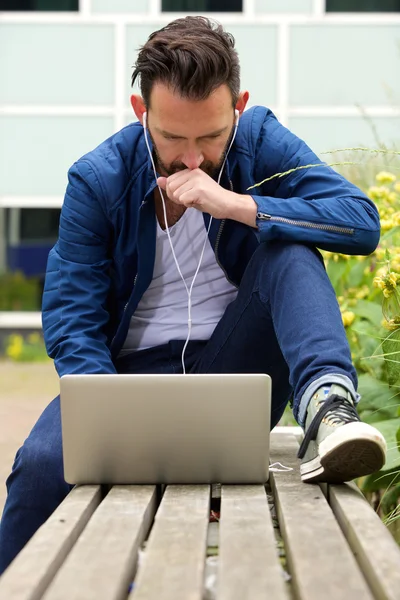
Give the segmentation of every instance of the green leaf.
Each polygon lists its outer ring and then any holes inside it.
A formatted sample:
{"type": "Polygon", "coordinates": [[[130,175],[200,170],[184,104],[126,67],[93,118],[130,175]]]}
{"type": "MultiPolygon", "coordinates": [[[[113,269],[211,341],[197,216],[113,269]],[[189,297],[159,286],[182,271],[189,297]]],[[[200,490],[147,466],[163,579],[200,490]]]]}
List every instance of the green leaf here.
{"type": "MultiPolygon", "coordinates": [[[[327,266],[327,273],[332,284],[335,290],[339,282],[345,278],[345,275],[349,268],[348,261],[343,259],[340,259],[336,262],[330,259],[327,266]]],[[[335,291],[338,293],[338,290],[335,291]]]]}
{"type": "Polygon", "coordinates": [[[398,483],[385,492],[381,500],[381,507],[384,515],[387,515],[396,507],[398,499],[400,498],[400,483],[398,483]]]}
{"type": "Polygon", "coordinates": [[[356,305],[353,309],[353,311],[357,316],[368,320],[376,326],[379,326],[383,316],[382,313],[381,305],[374,302],[369,301],[365,300],[359,300],[356,305]]]}
{"type": "Polygon", "coordinates": [[[395,419],[391,419],[374,423],[374,425],[382,434],[385,438],[388,447],[386,463],[382,471],[388,471],[394,469],[400,469],[400,462],[399,443],[396,436],[400,426],[400,417],[395,419]]]}
{"type": "Polygon", "coordinates": [[[393,469],[390,471],[381,471],[360,479],[358,483],[363,492],[372,492],[380,490],[385,490],[389,489],[394,485],[400,481],[400,469],[393,469]]]}
{"type": "Polygon", "coordinates": [[[383,469],[379,472],[371,475],[365,478],[362,483],[362,487],[363,491],[374,491],[380,489],[384,489],[390,485],[397,483],[400,479],[400,461],[399,444],[396,438],[397,431],[400,426],[400,418],[377,422],[373,424],[382,434],[385,438],[387,445],[387,459],[383,469]]]}
{"type": "Polygon", "coordinates": [[[387,338],[382,343],[382,348],[386,365],[389,385],[394,385],[400,377],[400,329],[397,329],[389,334],[387,338]]]}
{"type": "Polygon", "coordinates": [[[357,260],[353,260],[353,264],[348,274],[348,282],[351,283],[351,287],[357,287],[361,285],[363,281],[365,276],[364,271],[366,267],[369,264],[367,256],[364,261],[357,260]]]}
{"type": "Polygon", "coordinates": [[[358,407],[358,411],[362,419],[368,423],[372,423],[394,419],[398,416],[398,412],[400,405],[400,392],[396,392],[392,389],[390,389],[387,383],[378,380],[369,374],[361,374],[358,380],[358,390],[362,397],[358,407]]]}
{"type": "Polygon", "coordinates": [[[396,438],[398,445],[399,453],[400,451],[400,426],[396,434],[396,438]]]}

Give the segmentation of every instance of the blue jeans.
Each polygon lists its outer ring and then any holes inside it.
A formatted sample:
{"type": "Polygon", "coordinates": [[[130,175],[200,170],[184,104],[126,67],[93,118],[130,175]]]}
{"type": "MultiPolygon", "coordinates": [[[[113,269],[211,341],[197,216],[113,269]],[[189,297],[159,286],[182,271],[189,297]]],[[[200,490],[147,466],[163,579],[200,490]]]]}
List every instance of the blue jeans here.
{"type": "MultiPolygon", "coordinates": [[[[337,301],[318,252],[304,245],[276,242],[259,245],[246,270],[236,299],[229,305],[209,340],[190,342],[185,355],[186,371],[194,373],[269,373],[273,383],[271,419],[271,428],[277,424],[291,396],[295,419],[304,426],[307,404],[315,388],[326,382],[340,382],[358,399],[355,389],[357,381],[337,301]]],[[[43,412],[23,446],[18,450],[12,472],[7,481],[8,495],[0,527],[0,574],[71,490],[63,476],[61,431],[59,398],[55,398],[43,412]]],[[[117,360],[116,367],[119,373],[182,373],[181,354],[184,341],[177,340],[165,345],[134,353],[117,360]]]]}

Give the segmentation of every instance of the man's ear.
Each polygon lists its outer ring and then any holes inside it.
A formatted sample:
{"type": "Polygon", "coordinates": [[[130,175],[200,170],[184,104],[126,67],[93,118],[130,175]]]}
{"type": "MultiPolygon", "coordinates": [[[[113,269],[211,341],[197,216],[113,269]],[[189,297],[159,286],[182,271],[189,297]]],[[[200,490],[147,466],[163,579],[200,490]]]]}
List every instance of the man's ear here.
{"type": "Polygon", "coordinates": [[[235,108],[235,109],[239,111],[239,115],[241,116],[244,111],[246,106],[249,99],[249,92],[247,91],[242,91],[244,92],[240,92],[235,108]]]}
{"type": "Polygon", "coordinates": [[[130,99],[131,105],[136,116],[141,124],[143,125],[143,115],[147,110],[142,97],[139,95],[131,95],[130,99]]]}

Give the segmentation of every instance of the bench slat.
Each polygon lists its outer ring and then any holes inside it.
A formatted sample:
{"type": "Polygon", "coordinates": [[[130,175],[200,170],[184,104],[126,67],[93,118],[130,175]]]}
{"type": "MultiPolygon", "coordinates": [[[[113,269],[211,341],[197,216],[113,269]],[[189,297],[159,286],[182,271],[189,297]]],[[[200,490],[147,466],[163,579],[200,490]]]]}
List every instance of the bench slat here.
{"type": "Polygon", "coordinates": [[[210,486],[206,485],[171,485],[166,488],[149,540],[131,597],[135,600],[191,600],[202,600],[203,584],[210,504],[210,486]]]}
{"type": "Polygon", "coordinates": [[[6,571],[0,579],[0,600],[39,600],[62,564],[101,500],[101,486],[83,486],[75,487],[42,527],[35,534],[6,571]]]}
{"type": "Polygon", "coordinates": [[[278,556],[271,515],[264,486],[260,485],[252,486],[222,486],[218,583],[218,600],[263,600],[268,597],[277,600],[286,600],[288,597],[278,556]]]}
{"type": "Polygon", "coordinates": [[[44,596],[42,600],[103,600],[119,600],[127,596],[129,585],[133,578],[136,566],[138,549],[145,538],[152,521],[156,508],[156,486],[117,485],[113,487],[97,510],[44,596]]]}
{"type": "Polygon", "coordinates": [[[400,550],[393,537],[362,495],[359,490],[350,485],[337,486],[329,486],[329,502],[348,542],[358,560],[359,564],[377,599],[381,600],[398,600],[400,596],[400,550]]]}
{"type": "Polygon", "coordinates": [[[352,596],[369,600],[373,597],[336,520],[319,486],[302,482],[300,478],[299,461],[296,457],[298,443],[293,436],[282,435],[278,436],[271,434],[271,458],[293,468],[292,472],[271,473],[271,484],[273,488],[281,531],[284,539],[289,567],[295,592],[300,600],[332,600],[347,599],[352,596]]]}

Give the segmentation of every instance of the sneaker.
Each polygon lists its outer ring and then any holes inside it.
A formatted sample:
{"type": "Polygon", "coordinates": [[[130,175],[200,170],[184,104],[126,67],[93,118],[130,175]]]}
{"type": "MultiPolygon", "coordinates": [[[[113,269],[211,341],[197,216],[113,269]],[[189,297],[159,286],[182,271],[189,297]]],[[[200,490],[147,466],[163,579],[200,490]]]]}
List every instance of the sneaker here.
{"type": "Polygon", "coordinates": [[[300,472],[302,481],[310,483],[315,482],[342,483],[380,470],[384,466],[386,455],[386,442],[381,433],[375,428],[361,421],[358,415],[350,393],[340,386],[335,384],[329,387],[320,388],[313,396],[308,406],[305,427],[305,435],[297,455],[301,460],[300,472]]]}

